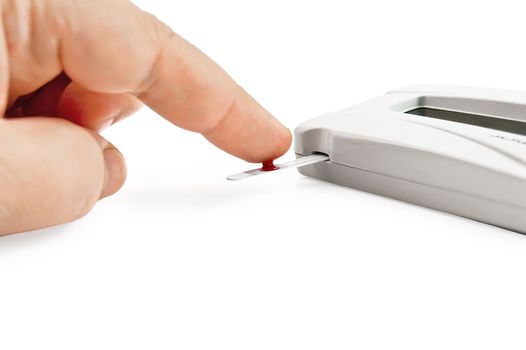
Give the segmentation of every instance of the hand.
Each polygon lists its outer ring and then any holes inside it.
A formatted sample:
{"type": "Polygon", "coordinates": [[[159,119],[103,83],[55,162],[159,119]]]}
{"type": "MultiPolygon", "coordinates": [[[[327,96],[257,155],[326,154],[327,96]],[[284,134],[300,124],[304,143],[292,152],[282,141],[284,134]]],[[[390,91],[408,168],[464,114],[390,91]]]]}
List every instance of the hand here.
{"type": "Polygon", "coordinates": [[[5,118],[0,118],[0,234],[20,232],[69,222],[86,214],[99,199],[115,193],[123,184],[126,172],[124,159],[118,150],[98,134],[100,130],[133,113],[144,103],[177,126],[203,134],[212,143],[235,156],[254,162],[277,158],[290,147],[291,133],[258,104],[219,67],[196,48],[177,35],[167,26],[151,15],[140,10],[127,0],[0,0],[1,11],[0,42],[0,109],[5,118]]]}

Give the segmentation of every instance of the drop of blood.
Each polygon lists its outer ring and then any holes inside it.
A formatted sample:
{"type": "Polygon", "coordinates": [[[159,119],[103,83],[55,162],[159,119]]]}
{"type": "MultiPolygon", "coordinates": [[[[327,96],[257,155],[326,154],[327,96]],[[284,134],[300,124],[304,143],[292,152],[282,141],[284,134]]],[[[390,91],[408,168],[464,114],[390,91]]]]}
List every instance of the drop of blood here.
{"type": "Polygon", "coordinates": [[[277,170],[280,168],[275,165],[274,166],[273,160],[268,160],[270,161],[264,161],[262,164],[262,168],[259,169],[262,171],[272,171],[277,170]]]}

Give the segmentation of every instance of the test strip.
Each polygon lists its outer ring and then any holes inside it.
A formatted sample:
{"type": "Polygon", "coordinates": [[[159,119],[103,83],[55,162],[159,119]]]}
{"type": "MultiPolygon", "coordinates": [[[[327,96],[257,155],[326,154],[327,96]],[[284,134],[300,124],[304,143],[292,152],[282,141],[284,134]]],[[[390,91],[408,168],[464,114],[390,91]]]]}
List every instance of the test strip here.
{"type": "Polygon", "coordinates": [[[324,162],[329,160],[329,157],[325,155],[312,155],[310,156],[302,157],[295,160],[279,164],[276,164],[277,169],[270,171],[266,171],[259,169],[255,169],[244,172],[237,174],[232,175],[227,177],[228,180],[235,181],[242,180],[253,176],[271,173],[277,170],[281,170],[301,167],[318,163],[324,162]]]}

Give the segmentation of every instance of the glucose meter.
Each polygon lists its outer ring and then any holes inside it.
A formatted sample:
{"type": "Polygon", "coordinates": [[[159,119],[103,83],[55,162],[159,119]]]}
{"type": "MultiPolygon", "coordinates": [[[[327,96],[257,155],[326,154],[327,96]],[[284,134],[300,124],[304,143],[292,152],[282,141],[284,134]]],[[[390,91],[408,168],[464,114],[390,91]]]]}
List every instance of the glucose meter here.
{"type": "Polygon", "coordinates": [[[320,162],[298,168],[300,173],[318,179],[450,213],[513,230],[526,233],[526,93],[487,89],[444,86],[415,86],[392,91],[379,98],[336,112],[326,114],[299,125],[295,131],[295,151],[299,158],[320,155],[327,157],[320,162]]]}
{"type": "Polygon", "coordinates": [[[301,174],[329,182],[431,208],[516,231],[526,234],[526,93],[488,89],[447,86],[415,86],[392,91],[379,98],[336,112],[326,114],[299,125],[295,131],[295,150],[298,160],[275,165],[271,161],[272,169],[267,166],[230,176],[229,180],[239,180],[287,168],[298,168],[301,174]]]}

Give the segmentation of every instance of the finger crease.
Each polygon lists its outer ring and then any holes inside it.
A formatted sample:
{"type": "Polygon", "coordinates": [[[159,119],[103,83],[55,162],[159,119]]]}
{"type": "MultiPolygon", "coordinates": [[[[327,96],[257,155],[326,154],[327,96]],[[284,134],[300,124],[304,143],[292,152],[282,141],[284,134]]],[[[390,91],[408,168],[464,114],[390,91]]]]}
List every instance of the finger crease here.
{"type": "Polygon", "coordinates": [[[206,137],[211,135],[219,129],[229,120],[237,106],[237,98],[233,97],[229,104],[224,113],[221,114],[217,122],[212,127],[207,130],[205,130],[205,131],[201,133],[206,137]]]}
{"type": "Polygon", "coordinates": [[[155,85],[159,78],[162,68],[164,60],[164,54],[169,43],[176,34],[175,32],[171,31],[164,41],[159,50],[146,77],[139,85],[134,94],[138,96],[148,92],[151,88],[151,87],[155,85]]]}

